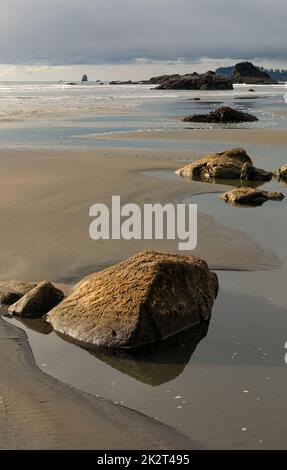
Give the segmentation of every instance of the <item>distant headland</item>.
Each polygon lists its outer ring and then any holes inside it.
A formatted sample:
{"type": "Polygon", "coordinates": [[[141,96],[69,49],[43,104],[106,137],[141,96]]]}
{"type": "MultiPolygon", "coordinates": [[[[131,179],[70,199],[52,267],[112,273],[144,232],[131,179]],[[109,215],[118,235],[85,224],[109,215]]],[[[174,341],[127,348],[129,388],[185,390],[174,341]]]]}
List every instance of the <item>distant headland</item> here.
{"type": "MultiPolygon", "coordinates": [[[[262,67],[257,67],[259,71],[263,72],[268,73],[269,76],[275,80],[280,82],[284,81],[283,82],[287,81],[287,70],[283,69],[270,69],[262,67]]],[[[228,77],[232,77],[234,72],[235,66],[228,66],[226,67],[220,67],[216,69],[216,73],[220,75],[228,77]]]]}

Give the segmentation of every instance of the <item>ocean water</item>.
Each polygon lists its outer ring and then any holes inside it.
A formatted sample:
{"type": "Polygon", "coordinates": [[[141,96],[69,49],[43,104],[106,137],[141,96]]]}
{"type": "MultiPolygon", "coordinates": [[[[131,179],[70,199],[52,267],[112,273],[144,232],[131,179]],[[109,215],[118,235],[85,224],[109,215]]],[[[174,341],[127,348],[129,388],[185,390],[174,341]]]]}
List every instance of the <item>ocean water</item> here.
{"type": "MultiPolygon", "coordinates": [[[[183,117],[190,114],[208,112],[222,105],[232,106],[244,111],[256,114],[260,120],[250,126],[267,128],[286,127],[286,120],[282,114],[286,108],[285,94],[287,89],[284,85],[274,86],[256,86],[253,93],[249,91],[250,86],[239,85],[232,91],[197,91],[157,90],[148,85],[111,85],[92,82],[85,84],[70,85],[65,83],[47,82],[0,82],[0,148],[43,146],[68,147],[90,147],[107,145],[106,139],[101,140],[101,136],[119,132],[119,140],[108,143],[116,146],[128,144],[120,140],[120,132],[129,132],[155,130],[180,129],[190,126],[182,122],[183,117]],[[194,97],[199,97],[201,101],[193,101],[194,97]]],[[[137,141],[133,146],[148,146],[145,142],[137,141]]],[[[192,127],[212,127],[212,125],[192,124],[192,127]]],[[[245,127],[242,123],[235,127],[245,127]]]]}

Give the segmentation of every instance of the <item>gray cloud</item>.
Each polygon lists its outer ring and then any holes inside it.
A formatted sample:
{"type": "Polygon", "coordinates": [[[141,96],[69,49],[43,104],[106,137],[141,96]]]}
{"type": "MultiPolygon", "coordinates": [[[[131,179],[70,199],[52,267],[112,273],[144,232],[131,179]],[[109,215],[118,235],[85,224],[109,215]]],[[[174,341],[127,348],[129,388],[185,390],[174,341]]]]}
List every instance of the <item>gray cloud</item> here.
{"type": "Polygon", "coordinates": [[[220,58],[228,57],[263,58],[287,59],[287,54],[285,46],[287,7],[286,0],[241,0],[237,2],[230,0],[1,0],[0,31],[0,63],[16,63],[21,64],[43,62],[51,64],[89,64],[132,61],[140,57],[150,59],[173,60],[180,57],[189,60],[202,56],[220,58]]]}

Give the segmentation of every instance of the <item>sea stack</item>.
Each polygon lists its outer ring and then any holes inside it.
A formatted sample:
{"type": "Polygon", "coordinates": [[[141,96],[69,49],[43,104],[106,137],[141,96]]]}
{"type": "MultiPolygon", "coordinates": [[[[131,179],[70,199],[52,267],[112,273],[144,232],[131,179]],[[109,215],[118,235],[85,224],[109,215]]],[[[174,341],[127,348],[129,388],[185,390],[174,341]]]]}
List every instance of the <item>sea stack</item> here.
{"type": "Polygon", "coordinates": [[[84,74],[81,81],[84,82],[88,82],[88,78],[86,74],[84,74]]]}
{"type": "Polygon", "coordinates": [[[250,62],[242,62],[235,65],[232,80],[233,78],[233,83],[244,84],[248,84],[269,85],[278,84],[278,82],[271,77],[267,72],[263,71],[256,67],[250,62]]]}

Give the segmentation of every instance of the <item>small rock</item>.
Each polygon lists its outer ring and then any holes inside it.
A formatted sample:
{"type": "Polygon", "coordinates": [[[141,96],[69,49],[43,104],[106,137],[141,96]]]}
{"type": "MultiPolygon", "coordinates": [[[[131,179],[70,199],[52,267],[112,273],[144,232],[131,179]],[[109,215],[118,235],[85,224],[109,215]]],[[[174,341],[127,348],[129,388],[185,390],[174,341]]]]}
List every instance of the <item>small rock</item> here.
{"type": "MultiPolygon", "coordinates": [[[[238,100],[250,100],[259,99],[262,97],[260,96],[254,95],[256,96],[237,96],[233,99],[238,100]]],[[[249,91],[251,91],[250,89],[249,91]]],[[[255,91],[254,89],[253,91],[255,91]]]]}
{"type": "Polygon", "coordinates": [[[17,281],[11,280],[13,281],[4,281],[0,282],[0,304],[6,305],[10,305],[18,301],[22,297],[26,294],[38,284],[31,282],[17,281]]]}
{"type": "Polygon", "coordinates": [[[260,206],[264,203],[269,200],[280,201],[284,199],[284,195],[282,193],[274,192],[269,192],[261,190],[257,188],[248,188],[246,187],[242,188],[237,188],[233,190],[226,192],[218,197],[226,202],[236,205],[256,206],[260,206]]]}
{"type": "Polygon", "coordinates": [[[280,181],[281,179],[287,181],[287,164],[284,164],[283,166],[275,170],[274,171],[273,173],[275,177],[277,177],[280,181]]]}
{"type": "Polygon", "coordinates": [[[249,122],[253,122],[258,121],[257,117],[248,113],[242,112],[229,107],[224,106],[218,108],[214,111],[207,114],[195,114],[184,118],[182,122],[192,122],[213,123],[234,123],[249,122]]]}
{"type": "Polygon", "coordinates": [[[36,317],[45,315],[46,313],[54,307],[62,300],[64,296],[63,292],[56,288],[54,285],[47,281],[45,281],[40,283],[26,294],[19,300],[15,303],[9,307],[8,312],[11,314],[26,317],[36,317]]]}

